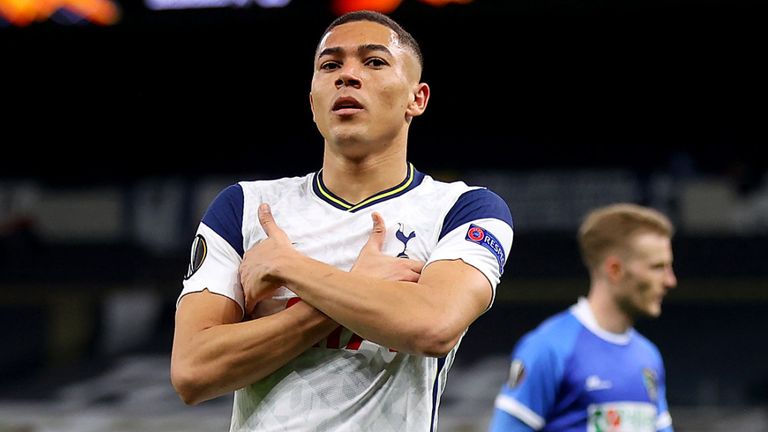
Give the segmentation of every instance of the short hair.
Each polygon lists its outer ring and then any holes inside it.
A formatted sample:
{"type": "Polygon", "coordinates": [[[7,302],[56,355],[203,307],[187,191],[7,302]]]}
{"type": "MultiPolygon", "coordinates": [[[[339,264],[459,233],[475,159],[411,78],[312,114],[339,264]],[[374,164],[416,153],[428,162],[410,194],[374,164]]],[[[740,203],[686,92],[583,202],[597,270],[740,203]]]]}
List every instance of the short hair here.
{"type": "Polygon", "coordinates": [[[627,247],[630,238],[634,235],[641,232],[648,232],[657,233],[671,238],[674,233],[674,227],[669,218],[660,212],[652,208],[630,203],[617,203],[594,209],[586,215],[578,231],[578,239],[582,260],[588,269],[592,270],[598,267],[604,258],[615,250],[627,247]]]}
{"type": "Polygon", "coordinates": [[[320,41],[324,38],[326,34],[336,27],[346,23],[360,21],[371,21],[386,26],[395,32],[399,41],[408,47],[413,53],[417,59],[419,65],[423,70],[424,64],[423,56],[419,45],[415,38],[399,24],[387,15],[376,11],[366,10],[357,10],[342,15],[338,17],[330,23],[321,36],[320,41]]]}

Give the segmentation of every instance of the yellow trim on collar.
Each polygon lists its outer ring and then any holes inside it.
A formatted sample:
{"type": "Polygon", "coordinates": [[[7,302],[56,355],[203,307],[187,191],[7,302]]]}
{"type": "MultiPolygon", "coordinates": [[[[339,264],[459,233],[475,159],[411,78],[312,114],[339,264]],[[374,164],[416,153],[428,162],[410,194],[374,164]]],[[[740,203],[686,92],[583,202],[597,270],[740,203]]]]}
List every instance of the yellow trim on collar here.
{"type": "Polygon", "coordinates": [[[317,185],[318,189],[323,195],[327,199],[343,207],[348,211],[353,211],[374,201],[379,200],[400,192],[410,186],[414,178],[414,167],[412,163],[409,163],[409,169],[407,177],[405,181],[401,186],[389,191],[375,195],[355,205],[350,205],[333,197],[330,193],[325,190],[322,186],[319,174],[317,177],[317,185]]]}

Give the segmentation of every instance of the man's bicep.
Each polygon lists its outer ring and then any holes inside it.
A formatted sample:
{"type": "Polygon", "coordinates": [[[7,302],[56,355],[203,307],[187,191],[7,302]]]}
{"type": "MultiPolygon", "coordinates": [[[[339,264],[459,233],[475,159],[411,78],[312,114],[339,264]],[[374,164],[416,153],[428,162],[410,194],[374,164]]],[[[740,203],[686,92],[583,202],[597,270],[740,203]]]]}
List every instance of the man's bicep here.
{"type": "Polygon", "coordinates": [[[222,350],[221,346],[215,343],[222,333],[217,327],[239,321],[241,315],[239,307],[232,299],[204,290],[185,294],[178,300],[171,357],[171,379],[176,390],[187,401],[201,401],[210,397],[210,386],[217,375],[213,371],[222,369],[217,367],[215,362],[222,350]]]}
{"type": "Polygon", "coordinates": [[[467,325],[485,311],[493,296],[493,288],[490,282],[483,272],[459,259],[432,261],[423,270],[418,283],[435,289],[435,295],[442,296],[451,304],[447,306],[457,305],[459,310],[465,311],[466,315],[467,325]]]}
{"type": "Polygon", "coordinates": [[[491,292],[491,297],[485,305],[485,310],[491,307],[496,287],[500,281],[512,241],[513,233],[511,226],[505,222],[497,219],[482,219],[461,225],[447,233],[439,240],[435,248],[430,253],[427,264],[427,269],[431,263],[443,260],[458,260],[480,272],[490,284],[491,292]]]}
{"type": "Polygon", "coordinates": [[[176,339],[184,340],[203,330],[218,325],[235,323],[241,321],[242,312],[237,302],[223,295],[212,293],[206,289],[202,291],[185,294],[179,300],[176,315],[176,339]]]}

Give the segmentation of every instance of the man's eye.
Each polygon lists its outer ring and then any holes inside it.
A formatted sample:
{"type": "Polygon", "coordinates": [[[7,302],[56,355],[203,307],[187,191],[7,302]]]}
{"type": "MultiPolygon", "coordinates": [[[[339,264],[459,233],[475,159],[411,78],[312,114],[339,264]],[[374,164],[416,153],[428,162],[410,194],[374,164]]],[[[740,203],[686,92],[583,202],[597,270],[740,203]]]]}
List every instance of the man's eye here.
{"type": "Polygon", "coordinates": [[[379,58],[372,58],[367,60],[365,64],[368,66],[377,67],[381,67],[386,65],[387,63],[383,60],[379,58]]]}
{"type": "Polygon", "coordinates": [[[338,68],[339,66],[339,64],[335,62],[329,62],[331,61],[321,64],[320,69],[323,70],[334,70],[338,68]]]}

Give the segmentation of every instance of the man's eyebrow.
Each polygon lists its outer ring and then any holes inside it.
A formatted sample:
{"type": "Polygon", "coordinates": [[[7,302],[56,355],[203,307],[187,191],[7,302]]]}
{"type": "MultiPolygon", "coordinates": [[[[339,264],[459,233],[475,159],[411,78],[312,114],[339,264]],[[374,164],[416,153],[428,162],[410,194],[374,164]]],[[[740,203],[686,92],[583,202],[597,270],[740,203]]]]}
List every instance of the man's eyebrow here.
{"type": "Polygon", "coordinates": [[[337,54],[344,51],[343,50],[343,49],[339,47],[330,47],[324,49],[318,53],[318,58],[328,55],[332,55],[337,54]]]}
{"type": "Polygon", "coordinates": [[[366,44],[358,47],[358,53],[360,54],[369,52],[374,51],[382,51],[391,56],[392,54],[390,50],[384,45],[378,44],[366,44]]]}
{"type": "MultiPolygon", "coordinates": [[[[358,54],[362,54],[367,53],[373,51],[380,51],[392,56],[392,52],[384,45],[378,44],[366,44],[358,46],[357,51],[358,54]]],[[[328,55],[336,55],[345,51],[340,47],[328,47],[319,52],[318,58],[328,55]]]]}

